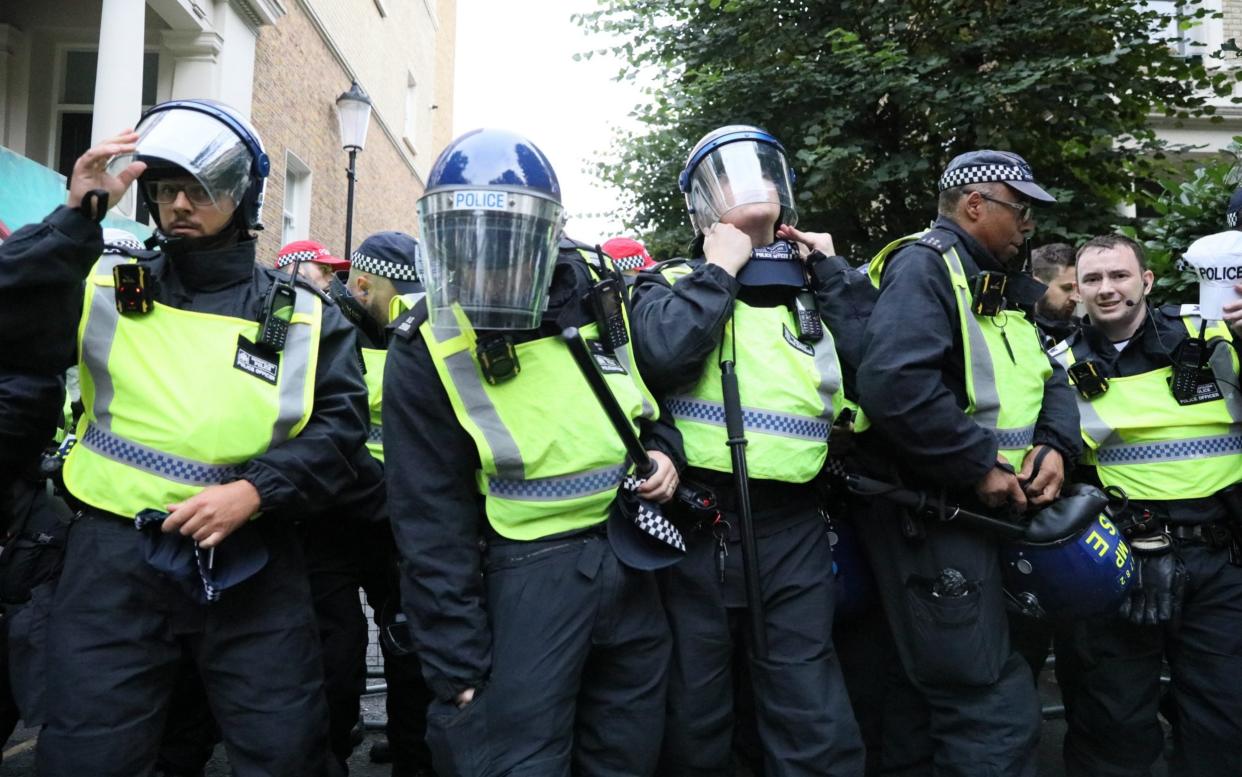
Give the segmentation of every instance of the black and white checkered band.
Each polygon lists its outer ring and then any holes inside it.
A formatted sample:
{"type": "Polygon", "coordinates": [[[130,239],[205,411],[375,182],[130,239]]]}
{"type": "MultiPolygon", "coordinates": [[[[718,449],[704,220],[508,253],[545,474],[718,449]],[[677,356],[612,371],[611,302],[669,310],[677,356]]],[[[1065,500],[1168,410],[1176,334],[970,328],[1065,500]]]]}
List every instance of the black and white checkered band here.
{"type": "Polygon", "coordinates": [[[323,255],[319,251],[306,250],[291,252],[277,258],[276,268],[282,268],[291,264],[295,261],[307,262],[316,261],[323,255]]]}
{"type": "Polygon", "coordinates": [[[1232,211],[1226,214],[1226,223],[1228,227],[1232,228],[1236,227],[1238,223],[1238,219],[1239,211],[1232,211]]]}
{"type": "Polygon", "coordinates": [[[105,242],[103,254],[129,255],[131,251],[141,251],[145,250],[145,246],[137,240],[132,238],[122,238],[105,242]]]}
{"type": "Polygon", "coordinates": [[[618,258],[614,258],[614,263],[617,268],[621,270],[640,269],[645,263],[644,257],[640,254],[634,256],[618,258]]]}
{"type": "Polygon", "coordinates": [[[351,263],[353,268],[392,280],[405,281],[418,281],[417,270],[413,265],[396,263],[384,260],[355,251],[351,256],[351,263]]]}
{"type": "Polygon", "coordinates": [[[939,187],[941,191],[970,184],[983,183],[1016,181],[1025,182],[1034,182],[1034,176],[1029,167],[1015,165],[993,164],[965,166],[945,172],[939,181],[939,187]]]}

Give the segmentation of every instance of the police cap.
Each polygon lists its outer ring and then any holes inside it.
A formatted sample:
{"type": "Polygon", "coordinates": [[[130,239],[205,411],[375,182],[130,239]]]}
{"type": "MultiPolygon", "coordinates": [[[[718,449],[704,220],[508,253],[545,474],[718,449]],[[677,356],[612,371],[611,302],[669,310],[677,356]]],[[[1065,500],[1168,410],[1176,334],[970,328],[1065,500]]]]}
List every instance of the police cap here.
{"type": "Polygon", "coordinates": [[[939,191],[971,184],[990,183],[1004,183],[1031,199],[1046,202],[1056,202],[1055,198],[1036,183],[1032,169],[1023,158],[1011,152],[992,150],[978,150],[959,155],[950,162],[939,180],[939,191]]]}
{"type": "Polygon", "coordinates": [[[400,293],[420,291],[418,265],[421,248],[417,238],[400,231],[381,231],[366,238],[351,257],[352,268],[391,280],[400,293]]]}

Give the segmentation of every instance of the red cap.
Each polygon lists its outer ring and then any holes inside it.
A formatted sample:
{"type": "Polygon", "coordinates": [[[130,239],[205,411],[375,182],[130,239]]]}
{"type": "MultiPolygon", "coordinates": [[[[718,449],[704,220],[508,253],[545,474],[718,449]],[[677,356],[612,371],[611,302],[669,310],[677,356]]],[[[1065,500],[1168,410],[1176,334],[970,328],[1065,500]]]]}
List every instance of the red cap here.
{"type": "Polygon", "coordinates": [[[275,267],[281,268],[291,264],[296,260],[304,262],[313,262],[326,265],[334,271],[350,269],[350,261],[335,256],[321,243],[310,240],[292,241],[280,249],[277,256],[275,267]]]}
{"type": "Polygon", "coordinates": [[[652,267],[656,264],[640,241],[625,237],[615,237],[602,244],[602,248],[614,261],[619,270],[642,270],[652,267]]]}

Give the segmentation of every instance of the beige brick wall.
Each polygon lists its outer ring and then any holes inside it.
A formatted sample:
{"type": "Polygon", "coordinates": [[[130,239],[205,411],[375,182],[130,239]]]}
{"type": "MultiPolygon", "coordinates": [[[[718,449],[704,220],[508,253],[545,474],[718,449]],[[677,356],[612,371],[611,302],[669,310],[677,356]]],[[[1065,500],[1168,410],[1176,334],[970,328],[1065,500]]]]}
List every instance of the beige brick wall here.
{"type": "MultiPolygon", "coordinates": [[[[288,13],[273,26],[262,27],[256,50],[252,121],[264,140],[271,162],[264,212],[265,231],[259,235],[259,258],[270,264],[280,247],[287,151],[291,151],[311,168],[310,238],[322,242],[338,255],[343,251],[347,189],[347,154],[341,149],[334,101],[349,85],[349,77],[298,0],[287,2],[288,13]]],[[[416,233],[415,202],[422,192],[421,178],[410,168],[411,155],[400,138],[395,144],[372,119],[365,150],[358,154],[358,177],[354,213],[353,244],[355,249],[366,235],[386,228],[416,233]]],[[[444,51],[436,47],[437,36],[431,35],[428,55],[450,72],[447,84],[441,79],[436,84],[447,86],[447,96],[427,120],[429,142],[418,153],[433,155],[434,135],[443,115],[451,122],[451,74],[453,57],[451,31],[444,51]]],[[[403,99],[407,72],[399,67],[388,70],[386,79],[364,84],[373,97],[383,94],[386,107],[395,89],[388,88],[389,82],[398,84],[403,99]]],[[[373,0],[339,0],[341,6],[355,6],[354,13],[377,15],[373,0]]],[[[455,28],[454,1],[446,0],[447,24],[442,18],[439,33],[455,28]]],[[[387,8],[422,7],[423,0],[387,0],[387,8]]],[[[362,79],[364,73],[337,39],[337,44],[362,79]]],[[[348,26],[349,18],[334,18],[331,24],[348,26]]],[[[395,26],[387,31],[395,39],[401,36],[395,26]]],[[[333,7],[338,0],[321,4],[333,7]]],[[[393,128],[400,135],[401,122],[393,128]]]]}
{"type": "MultiPolygon", "coordinates": [[[[1223,16],[1222,22],[1223,32],[1223,40],[1228,41],[1233,38],[1237,44],[1242,45],[1242,0],[1223,0],[1222,6],[1223,16]]],[[[1226,54],[1227,58],[1231,57],[1236,58],[1238,54],[1226,54]]]]}

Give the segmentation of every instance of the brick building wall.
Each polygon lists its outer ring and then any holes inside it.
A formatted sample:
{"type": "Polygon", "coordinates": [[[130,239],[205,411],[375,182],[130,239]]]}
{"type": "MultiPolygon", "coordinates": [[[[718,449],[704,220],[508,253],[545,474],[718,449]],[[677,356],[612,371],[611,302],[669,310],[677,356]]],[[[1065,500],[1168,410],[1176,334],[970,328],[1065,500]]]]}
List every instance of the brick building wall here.
{"type": "MultiPolygon", "coordinates": [[[[1234,40],[1242,46],[1242,0],[1223,0],[1222,7],[1223,14],[1222,23],[1224,41],[1234,40]]],[[[1238,54],[1226,54],[1227,58],[1236,58],[1238,54]]]]}
{"type": "MultiPolygon", "coordinates": [[[[311,169],[309,238],[322,242],[338,255],[344,250],[347,156],[340,144],[334,99],[349,87],[351,78],[308,14],[301,0],[287,2],[288,13],[274,25],[263,28],[256,47],[252,121],[263,138],[271,163],[258,250],[260,260],[271,264],[281,244],[287,156],[289,151],[311,169]]],[[[358,154],[353,233],[354,248],[371,232],[388,229],[417,233],[415,203],[423,190],[422,180],[413,167],[413,157],[400,139],[401,117],[388,117],[390,128],[399,138],[394,142],[373,116],[364,150],[358,154]]],[[[446,96],[440,102],[445,118],[434,116],[425,153],[433,155],[447,142],[450,125],[455,1],[443,0],[439,35],[434,36],[436,65],[449,72],[446,96]]],[[[407,78],[405,69],[393,69],[390,79],[404,85],[407,78]]],[[[365,89],[382,91],[379,83],[362,82],[365,89]]],[[[348,19],[336,19],[333,24],[346,24],[348,19]]]]}

